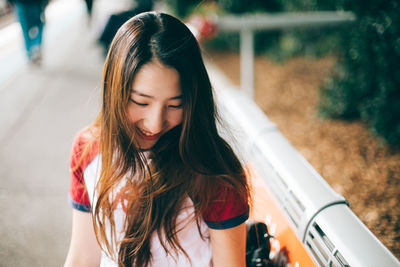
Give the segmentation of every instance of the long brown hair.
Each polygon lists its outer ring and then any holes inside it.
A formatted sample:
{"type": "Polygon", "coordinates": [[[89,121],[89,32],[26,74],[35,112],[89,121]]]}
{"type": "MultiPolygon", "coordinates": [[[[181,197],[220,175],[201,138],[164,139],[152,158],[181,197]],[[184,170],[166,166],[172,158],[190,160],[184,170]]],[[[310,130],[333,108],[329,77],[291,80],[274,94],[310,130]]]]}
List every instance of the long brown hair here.
{"type": "Polygon", "coordinates": [[[99,181],[97,185],[98,198],[94,211],[94,223],[96,235],[100,243],[105,245],[105,251],[112,255],[114,249],[118,248],[113,214],[114,202],[111,196],[119,183],[125,178],[128,188],[124,195],[127,199],[125,226],[125,236],[119,245],[118,258],[119,266],[145,266],[151,261],[150,241],[152,233],[166,236],[159,239],[167,253],[177,254],[179,250],[187,255],[177,239],[176,218],[188,196],[193,200],[197,222],[205,208],[213,201],[220,188],[228,188],[236,193],[238,197],[246,200],[248,196],[248,188],[243,168],[231,148],[218,134],[216,124],[217,116],[210,81],[203,62],[197,41],[185,25],[177,19],[169,15],[155,12],[148,12],[137,15],[125,23],[118,31],[111,45],[106,60],[103,73],[103,105],[94,125],[100,129],[100,149],[102,165],[99,181]],[[135,134],[128,122],[126,111],[133,80],[140,67],[152,60],[156,60],[179,71],[184,114],[182,123],[163,135],[150,151],[151,164],[147,164],[145,159],[135,143],[135,134]],[[140,179],[132,177],[139,172],[140,179]],[[111,225],[110,237],[106,234],[111,225]],[[167,247],[171,247],[173,251],[168,251],[167,247]]]}

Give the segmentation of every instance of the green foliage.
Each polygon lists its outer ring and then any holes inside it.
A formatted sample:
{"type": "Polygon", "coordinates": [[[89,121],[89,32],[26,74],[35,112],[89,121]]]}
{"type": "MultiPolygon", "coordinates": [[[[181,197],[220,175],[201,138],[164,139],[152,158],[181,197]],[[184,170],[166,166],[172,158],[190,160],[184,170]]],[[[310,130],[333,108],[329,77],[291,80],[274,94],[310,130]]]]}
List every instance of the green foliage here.
{"type": "Polygon", "coordinates": [[[321,113],[326,116],[350,119],[359,118],[368,124],[372,131],[393,146],[400,147],[400,23],[399,19],[400,11],[400,4],[398,0],[379,1],[375,0],[363,1],[351,1],[347,6],[357,15],[357,23],[343,33],[341,40],[341,46],[343,50],[343,56],[338,66],[341,70],[328,82],[322,87],[322,101],[320,107],[321,113]]]}
{"type": "Polygon", "coordinates": [[[172,13],[179,17],[184,18],[188,16],[195,7],[197,5],[201,3],[203,1],[197,0],[166,0],[166,2],[168,6],[172,13]]]}
{"type": "Polygon", "coordinates": [[[287,1],[284,1],[284,7],[285,11],[291,12],[292,11],[322,11],[324,10],[329,11],[336,10],[340,10],[342,9],[344,4],[344,0],[291,0],[287,1]]]}
{"type": "Polygon", "coordinates": [[[272,41],[274,41],[273,45],[267,46],[268,45],[260,46],[257,50],[257,44],[255,51],[260,54],[265,54],[267,57],[276,61],[283,61],[296,56],[318,57],[330,54],[336,54],[340,52],[339,38],[341,34],[341,28],[316,28],[312,29],[303,29],[279,32],[275,36],[269,32],[263,33],[272,41]]]}
{"type": "Polygon", "coordinates": [[[208,40],[204,41],[204,43],[205,47],[210,48],[217,51],[219,50],[222,51],[230,51],[239,52],[240,48],[240,38],[239,33],[225,32],[220,32],[216,37],[210,40],[208,40]]]}
{"type": "Polygon", "coordinates": [[[282,11],[282,5],[281,0],[267,0],[269,1],[261,0],[245,0],[247,1],[239,0],[215,0],[220,5],[222,9],[230,13],[238,14],[261,11],[268,12],[273,12],[282,11]]]}
{"type": "MultiPolygon", "coordinates": [[[[275,60],[282,61],[295,56],[305,56],[316,57],[332,53],[338,53],[340,48],[338,44],[342,28],[340,27],[326,28],[320,28],[311,28],[291,30],[283,32],[278,46],[272,50],[268,49],[265,51],[268,57],[275,59],[275,60]]],[[[301,12],[324,11],[334,11],[343,10],[343,0],[290,0],[288,1],[283,1],[283,11],[288,12],[301,12]]]]}
{"type": "MultiPolygon", "coordinates": [[[[221,7],[224,10],[231,13],[238,14],[249,13],[264,12],[268,12],[270,13],[282,11],[283,7],[281,1],[283,0],[250,0],[246,1],[238,0],[217,0],[217,2],[221,7]]],[[[269,49],[273,50],[272,49],[278,45],[281,34],[278,30],[273,32],[256,32],[254,36],[254,43],[255,53],[261,53],[269,49]]],[[[230,40],[230,43],[239,44],[236,40],[230,40]]],[[[229,45],[228,48],[233,46],[229,45]]]]}

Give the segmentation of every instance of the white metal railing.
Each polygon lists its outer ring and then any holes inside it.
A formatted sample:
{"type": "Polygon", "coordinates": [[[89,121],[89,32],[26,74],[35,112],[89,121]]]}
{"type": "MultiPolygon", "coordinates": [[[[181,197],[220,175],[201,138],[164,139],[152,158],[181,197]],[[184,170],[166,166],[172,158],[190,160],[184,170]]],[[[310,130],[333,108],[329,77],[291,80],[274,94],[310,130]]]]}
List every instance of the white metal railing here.
{"type": "Polygon", "coordinates": [[[250,97],[233,86],[218,69],[212,65],[207,64],[213,86],[216,90],[216,95],[219,111],[224,120],[232,127],[232,131],[226,132],[223,126],[219,129],[221,133],[231,144],[243,161],[251,163],[270,190],[286,215],[288,221],[293,227],[298,239],[302,242],[317,266],[361,266],[375,266],[400,267],[400,263],[393,255],[367,228],[349,208],[346,200],[341,195],[337,194],[317,172],[286,139],[250,97]],[[231,140],[231,134],[235,134],[235,140],[231,140]]]}
{"type": "Polygon", "coordinates": [[[245,91],[252,98],[254,94],[254,32],[261,31],[282,30],[286,29],[318,27],[333,26],[349,23],[355,21],[355,17],[353,13],[349,12],[337,12],[326,11],[322,12],[290,13],[255,14],[235,16],[231,15],[225,16],[217,16],[213,19],[219,30],[226,32],[240,32],[240,57],[241,89],[245,91]]]}

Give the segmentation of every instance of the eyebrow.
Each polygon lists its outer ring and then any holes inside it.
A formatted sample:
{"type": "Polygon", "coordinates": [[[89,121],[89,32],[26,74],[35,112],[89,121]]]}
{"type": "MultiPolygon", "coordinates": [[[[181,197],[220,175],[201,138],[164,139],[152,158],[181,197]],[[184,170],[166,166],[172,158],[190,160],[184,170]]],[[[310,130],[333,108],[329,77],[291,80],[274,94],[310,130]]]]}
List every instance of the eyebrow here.
{"type": "MultiPolygon", "coordinates": [[[[134,93],[140,96],[153,99],[155,97],[148,95],[144,94],[135,90],[132,90],[132,93],[134,93]]],[[[180,96],[176,96],[169,99],[172,100],[182,99],[182,95],[178,95],[180,96]]]]}

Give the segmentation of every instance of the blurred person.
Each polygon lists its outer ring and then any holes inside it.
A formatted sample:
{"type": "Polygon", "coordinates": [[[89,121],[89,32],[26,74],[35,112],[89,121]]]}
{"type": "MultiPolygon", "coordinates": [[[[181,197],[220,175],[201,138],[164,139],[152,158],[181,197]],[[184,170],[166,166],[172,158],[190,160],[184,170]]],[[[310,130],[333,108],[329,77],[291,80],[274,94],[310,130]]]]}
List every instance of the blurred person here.
{"type": "Polygon", "coordinates": [[[129,10],[121,12],[116,14],[112,14],[109,18],[98,40],[104,50],[105,54],[107,54],[108,49],[116,33],[123,23],[124,24],[127,20],[140,13],[152,10],[154,5],[153,0],[135,0],[135,7],[129,10]]]}
{"type": "Polygon", "coordinates": [[[248,200],[249,190],[244,169],[231,148],[218,133],[216,123],[217,117],[211,84],[203,62],[199,46],[194,36],[182,22],[166,13],[146,12],[132,18],[122,25],[112,42],[104,66],[102,86],[103,103],[99,114],[92,124],[78,133],[75,139],[71,156],[71,183],[69,196],[72,207],[72,236],[65,266],[179,266],[183,267],[224,266],[245,266],[246,226],[249,210],[248,200]]]}
{"type": "Polygon", "coordinates": [[[7,0],[13,7],[16,16],[21,26],[26,50],[26,54],[29,61],[30,62],[36,65],[40,65],[42,60],[42,40],[43,30],[45,22],[44,12],[45,8],[48,3],[48,0],[7,0]]]}

